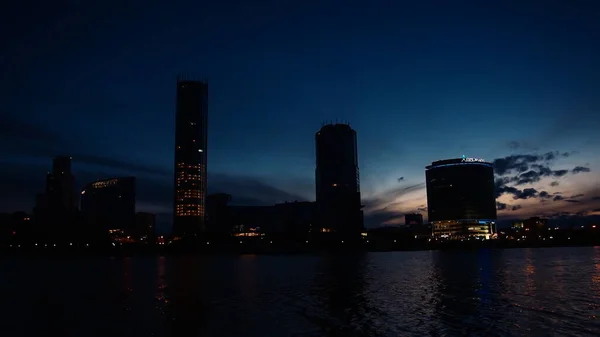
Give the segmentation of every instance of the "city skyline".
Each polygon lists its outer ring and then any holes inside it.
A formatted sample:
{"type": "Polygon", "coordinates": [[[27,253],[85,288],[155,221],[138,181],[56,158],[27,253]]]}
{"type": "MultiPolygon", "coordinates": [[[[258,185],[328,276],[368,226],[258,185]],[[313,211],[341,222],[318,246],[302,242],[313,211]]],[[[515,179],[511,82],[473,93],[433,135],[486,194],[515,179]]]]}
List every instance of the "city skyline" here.
{"type": "Polygon", "coordinates": [[[171,213],[175,108],[174,75],[189,69],[210,79],[210,106],[208,191],[232,193],[234,203],[252,205],[314,199],[314,135],[323,120],[347,120],[357,132],[362,194],[366,225],[403,223],[403,214],[425,209],[425,166],[436,160],[480,156],[493,163],[505,186],[500,187],[498,218],[509,219],[562,212],[600,215],[600,179],[598,97],[598,65],[595,59],[599,28],[590,8],[547,3],[547,10],[555,15],[537,16],[526,3],[518,6],[469,2],[468,18],[457,21],[464,9],[450,7],[434,11],[419,5],[372,6],[365,14],[361,29],[348,19],[362,11],[355,3],[324,2],[315,8],[298,4],[245,6],[241,4],[208,5],[204,21],[173,6],[164,12],[162,25],[152,25],[151,17],[161,10],[148,5],[137,13],[127,11],[109,14],[88,5],[78,8],[80,20],[63,10],[51,23],[41,18],[1,23],[22,38],[10,40],[0,88],[6,97],[0,117],[0,151],[3,155],[1,211],[30,211],[54,155],[74,156],[74,172],[78,185],[97,179],[133,173],[139,179],[138,210],[164,214],[171,213]],[[33,21],[36,29],[21,29],[33,21]],[[108,28],[96,34],[98,24],[108,28]],[[228,5],[241,13],[225,11],[228,5]],[[197,48],[187,40],[199,41],[197,48]]]}

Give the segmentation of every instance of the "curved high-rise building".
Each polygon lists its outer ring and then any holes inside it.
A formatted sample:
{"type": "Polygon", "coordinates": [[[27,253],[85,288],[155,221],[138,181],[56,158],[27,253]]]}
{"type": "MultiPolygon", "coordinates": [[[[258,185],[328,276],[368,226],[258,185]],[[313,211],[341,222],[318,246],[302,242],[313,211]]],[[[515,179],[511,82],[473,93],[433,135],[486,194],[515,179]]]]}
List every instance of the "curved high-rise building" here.
{"type": "Polygon", "coordinates": [[[86,185],[81,192],[81,213],[86,227],[85,229],[87,233],[91,234],[93,239],[100,239],[108,236],[109,230],[118,230],[130,233],[133,230],[135,223],[136,188],[135,177],[122,177],[95,181],[86,185]]]}
{"type": "Polygon", "coordinates": [[[434,235],[451,238],[478,237],[488,238],[493,234],[496,217],[496,202],[493,165],[481,159],[464,157],[462,158],[436,161],[426,167],[426,180],[428,211],[429,220],[432,224],[434,235]]]}
{"type": "Polygon", "coordinates": [[[358,161],[356,132],[348,124],[329,124],[324,126],[315,134],[316,148],[316,195],[318,226],[321,231],[352,234],[361,232],[364,228],[361,207],[360,185],[358,161]]]}
{"type": "Polygon", "coordinates": [[[177,96],[175,142],[175,181],[173,235],[178,237],[194,235],[204,229],[206,206],[207,178],[207,135],[208,113],[208,84],[203,81],[180,79],[177,82],[177,96]]]}

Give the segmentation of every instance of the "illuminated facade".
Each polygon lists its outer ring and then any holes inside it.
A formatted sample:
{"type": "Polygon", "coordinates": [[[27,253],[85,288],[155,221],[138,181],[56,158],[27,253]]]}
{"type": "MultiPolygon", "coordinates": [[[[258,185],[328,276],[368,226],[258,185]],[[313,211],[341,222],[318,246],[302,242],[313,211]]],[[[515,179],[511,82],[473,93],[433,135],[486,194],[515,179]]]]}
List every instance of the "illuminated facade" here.
{"type": "Polygon", "coordinates": [[[495,233],[496,209],[496,204],[493,166],[482,159],[464,157],[463,158],[437,161],[426,167],[426,176],[428,211],[428,216],[432,226],[434,236],[452,239],[461,239],[470,237],[483,238],[489,238],[495,233]]]}
{"type": "Polygon", "coordinates": [[[178,237],[192,235],[204,230],[205,226],[207,186],[207,134],[208,112],[208,83],[201,81],[195,81],[180,79],[177,82],[177,96],[175,142],[174,212],[173,235],[178,237]]]}
{"type": "Polygon", "coordinates": [[[319,228],[327,228],[338,234],[356,234],[362,232],[364,228],[361,201],[356,132],[348,124],[329,124],[324,126],[315,134],[316,150],[316,168],[315,172],[316,186],[317,220],[319,228]]]}
{"type": "Polygon", "coordinates": [[[96,239],[102,239],[112,230],[124,231],[126,233],[133,231],[135,227],[135,201],[136,197],[135,188],[135,177],[122,177],[102,180],[87,184],[81,191],[81,211],[83,221],[88,233],[96,239]]]}

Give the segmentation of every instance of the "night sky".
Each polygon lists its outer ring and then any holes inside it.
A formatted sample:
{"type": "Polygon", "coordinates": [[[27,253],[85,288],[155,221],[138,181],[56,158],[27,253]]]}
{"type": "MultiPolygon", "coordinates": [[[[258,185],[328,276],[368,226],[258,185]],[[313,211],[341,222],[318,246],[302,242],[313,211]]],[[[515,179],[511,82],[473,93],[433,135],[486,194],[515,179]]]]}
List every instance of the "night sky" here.
{"type": "Polygon", "coordinates": [[[183,72],[209,79],[209,192],[230,192],[238,205],[267,205],[283,201],[314,200],[314,135],[325,120],[349,121],[358,134],[361,186],[367,226],[403,223],[402,213],[426,209],[424,167],[435,160],[466,156],[483,158],[496,164],[499,218],[504,219],[541,215],[558,219],[600,216],[600,3],[596,1],[377,1],[260,1],[256,0],[167,2],[133,1],[24,1],[0,5],[0,155],[0,211],[30,211],[55,155],[72,155],[78,186],[95,179],[123,175],[138,176],[138,210],[160,213],[166,230],[171,212],[176,75],[183,72]]]}

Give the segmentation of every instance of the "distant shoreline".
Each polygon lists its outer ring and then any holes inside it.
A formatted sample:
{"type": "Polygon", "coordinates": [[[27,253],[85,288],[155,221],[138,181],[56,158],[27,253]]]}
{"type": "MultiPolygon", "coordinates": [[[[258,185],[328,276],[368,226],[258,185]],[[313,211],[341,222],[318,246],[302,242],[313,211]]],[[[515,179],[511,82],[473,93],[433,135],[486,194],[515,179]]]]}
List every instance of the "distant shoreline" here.
{"type": "Polygon", "coordinates": [[[418,244],[406,245],[396,242],[376,242],[371,244],[357,243],[330,243],[326,246],[322,245],[303,245],[298,243],[282,242],[278,244],[231,244],[195,245],[149,246],[130,246],[103,248],[83,247],[82,248],[54,247],[25,248],[13,246],[0,248],[0,258],[24,256],[111,256],[171,255],[245,255],[249,254],[258,255],[309,255],[340,252],[347,253],[410,251],[470,251],[484,249],[544,248],[589,247],[600,246],[600,242],[593,240],[586,242],[552,242],[542,241],[520,242],[493,240],[479,242],[448,242],[433,244],[418,244]]]}

